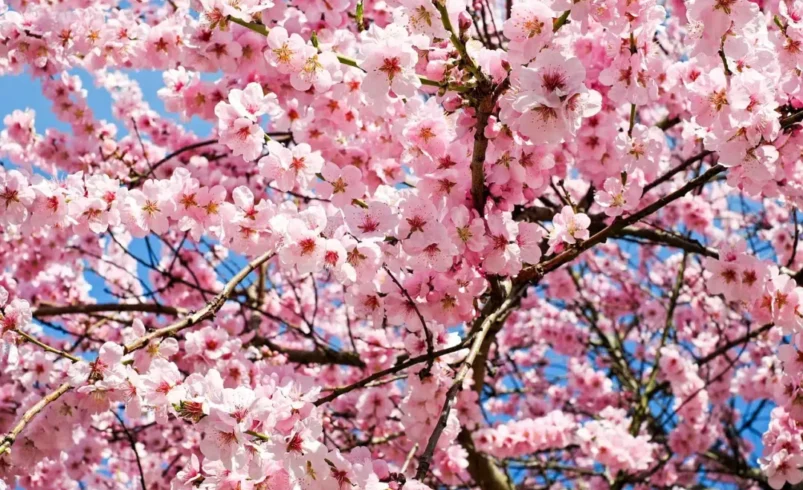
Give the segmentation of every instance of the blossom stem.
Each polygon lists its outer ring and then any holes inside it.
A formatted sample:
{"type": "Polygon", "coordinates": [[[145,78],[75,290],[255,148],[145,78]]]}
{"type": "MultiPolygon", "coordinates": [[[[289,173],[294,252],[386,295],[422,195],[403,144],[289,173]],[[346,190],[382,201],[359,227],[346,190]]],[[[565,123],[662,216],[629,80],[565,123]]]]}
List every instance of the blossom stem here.
{"type": "Polygon", "coordinates": [[[361,32],[365,30],[364,11],[364,4],[363,0],[358,0],[355,15],[355,19],[358,31],[361,32]]]}
{"type": "Polygon", "coordinates": [[[720,51],[719,49],[719,55],[722,61],[724,68],[725,76],[729,76],[733,74],[729,68],[726,56],[724,52],[725,51],[721,49],[720,51]]]}
{"type": "Polygon", "coordinates": [[[450,20],[445,3],[437,0],[433,0],[433,4],[440,14],[442,22],[444,27],[450,35],[450,39],[452,43],[457,50],[467,70],[472,73],[477,80],[484,83],[486,80],[484,75],[474,61],[468,54],[466,46],[455,32],[450,20]]]}
{"type": "Polygon", "coordinates": [[[567,23],[571,10],[566,10],[561,16],[553,21],[553,33],[557,32],[560,29],[567,23]]]}
{"type": "Polygon", "coordinates": [[[270,437],[269,436],[255,431],[250,430],[246,431],[245,432],[245,433],[254,437],[255,437],[260,440],[265,442],[270,441],[270,437]]]}
{"type": "Polygon", "coordinates": [[[774,15],[773,21],[779,28],[785,37],[788,37],[786,31],[786,27],[782,22],[778,15],[774,15]]]}
{"type": "Polygon", "coordinates": [[[269,29],[265,25],[260,23],[248,22],[233,16],[228,16],[228,20],[242,26],[252,30],[265,36],[269,35],[269,29]]]}

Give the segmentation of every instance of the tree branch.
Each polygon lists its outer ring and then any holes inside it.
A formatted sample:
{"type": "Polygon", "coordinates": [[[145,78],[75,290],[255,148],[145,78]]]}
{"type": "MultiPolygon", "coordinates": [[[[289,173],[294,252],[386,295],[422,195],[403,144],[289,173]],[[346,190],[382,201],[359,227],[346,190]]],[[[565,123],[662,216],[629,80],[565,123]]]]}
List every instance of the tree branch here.
{"type": "Polygon", "coordinates": [[[111,410],[114,415],[117,419],[121,425],[125,434],[134,453],[137,465],[139,472],[140,482],[142,486],[142,490],[147,490],[147,486],[141,461],[138,451],[136,447],[136,440],[133,434],[129,430],[126,426],[121,416],[115,411],[111,410]]]}
{"type": "Polygon", "coordinates": [[[403,370],[409,367],[420,363],[429,361],[431,357],[435,358],[461,350],[466,348],[466,342],[464,341],[454,346],[434,352],[432,356],[425,354],[414,357],[383,370],[377,372],[350,385],[332,390],[330,394],[315,401],[315,406],[320,406],[356,389],[364,387],[374,381],[386,376],[403,370]]]}
{"type": "MultiPolygon", "coordinates": [[[[179,321],[141,337],[124,347],[124,352],[127,354],[144,347],[152,340],[174,334],[182,329],[192,326],[206,319],[212,318],[220,309],[239,283],[258,267],[273,257],[274,252],[267,252],[252,261],[230,280],[219,294],[201,310],[179,321]]],[[[50,403],[56,400],[72,388],[69,383],[65,383],[43,398],[26,412],[20,421],[2,440],[0,444],[0,456],[8,451],[18,435],[32,419],[50,403]]]]}
{"type": "Polygon", "coordinates": [[[450,412],[455,403],[457,394],[462,388],[463,381],[471,368],[489,331],[504,314],[506,310],[505,306],[512,301],[508,298],[500,308],[480,320],[479,328],[473,328],[476,332],[468,354],[462,363],[446,396],[439,418],[420,459],[418,469],[416,473],[416,479],[421,480],[427,475],[436,446],[441,435],[446,426],[450,412]]]}
{"type": "MultiPolygon", "coordinates": [[[[384,270],[387,272],[391,279],[410,304],[412,305],[415,310],[424,330],[427,346],[427,354],[432,357],[434,351],[433,336],[427,324],[416,303],[395,276],[386,265],[383,265],[384,270]]],[[[431,357],[429,367],[434,360],[435,359],[431,357]]]]}
{"type": "Polygon", "coordinates": [[[62,357],[68,359],[73,362],[78,362],[80,359],[68,353],[48,345],[32,336],[18,329],[15,329],[14,332],[24,338],[26,341],[36,345],[48,352],[53,353],[62,357]]]}
{"type": "Polygon", "coordinates": [[[150,167],[149,171],[145,174],[136,178],[136,179],[131,182],[131,189],[136,188],[152,175],[153,175],[156,170],[168,161],[188,151],[194,150],[206,146],[208,146],[219,143],[217,139],[208,140],[199,142],[185,146],[167,155],[150,167]]]}
{"type": "Polygon", "coordinates": [[[207,319],[213,318],[234,291],[237,285],[261,265],[273,257],[274,253],[273,251],[265,253],[253,260],[233,277],[229,281],[218,295],[204,307],[200,310],[180,320],[162,328],[156,330],[137,339],[124,347],[124,352],[127,354],[147,346],[151,340],[172,335],[179,331],[197,324],[207,319]]]}
{"type": "Polygon", "coordinates": [[[24,429],[32,419],[51,403],[55,401],[72,388],[69,383],[64,383],[55,390],[44,397],[27,411],[25,413],[19,422],[5,435],[0,443],[0,455],[9,452],[17,437],[24,429]]]}
{"type": "Polygon", "coordinates": [[[103,304],[81,304],[57,306],[39,306],[33,313],[34,318],[39,318],[69,314],[87,314],[105,312],[141,312],[162,314],[176,316],[185,312],[185,310],[154,303],[107,303],[103,304]]]}
{"type": "Polygon", "coordinates": [[[718,174],[723,172],[727,169],[720,165],[715,165],[698,177],[688,182],[683,186],[626,218],[615,221],[608,227],[596,233],[587,240],[572,248],[550,259],[541,262],[538,266],[522,271],[514,282],[531,281],[572,261],[585,251],[600,243],[604,242],[628,226],[637,222],[683,196],[695,188],[706,183],[718,174]]]}
{"type": "Polygon", "coordinates": [[[304,364],[335,364],[365,368],[365,363],[361,360],[356,352],[337,351],[325,346],[320,346],[314,350],[307,350],[287,348],[276,344],[270,340],[262,338],[255,338],[251,343],[256,346],[266,346],[271,350],[286,356],[288,360],[293,363],[304,364]]]}

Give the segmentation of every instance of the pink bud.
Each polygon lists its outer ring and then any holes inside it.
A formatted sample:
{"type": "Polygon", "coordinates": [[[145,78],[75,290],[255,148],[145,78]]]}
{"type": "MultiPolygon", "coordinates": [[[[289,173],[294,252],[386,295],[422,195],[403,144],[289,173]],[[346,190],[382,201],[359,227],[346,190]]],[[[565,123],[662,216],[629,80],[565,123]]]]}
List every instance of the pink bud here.
{"type": "Polygon", "coordinates": [[[462,33],[466,31],[471,28],[472,22],[471,18],[467,11],[461,11],[458,16],[458,21],[460,32],[462,33]]]}
{"type": "Polygon", "coordinates": [[[443,100],[443,105],[445,110],[451,112],[456,111],[460,106],[462,102],[461,96],[453,95],[449,96],[443,100]]]}

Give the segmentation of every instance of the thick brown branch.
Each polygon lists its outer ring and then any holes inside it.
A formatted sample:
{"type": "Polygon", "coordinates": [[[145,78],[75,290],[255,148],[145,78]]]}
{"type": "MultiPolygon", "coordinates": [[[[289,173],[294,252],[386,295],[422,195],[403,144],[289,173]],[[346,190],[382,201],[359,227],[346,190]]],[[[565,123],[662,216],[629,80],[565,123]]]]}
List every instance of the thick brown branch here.
{"type": "Polygon", "coordinates": [[[484,166],[488,144],[488,140],[485,134],[486,127],[495,105],[495,100],[492,94],[490,92],[481,99],[476,112],[477,123],[475,127],[474,142],[470,167],[471,171],[472,181],[471,191],[474,207],[480,216],[484,216],[484,210],[487,197],[487,191],[485,184],[484,166]]]}
{"type": "Polygon", "coordinates": [[[107,303],[105,304],[83,304],[56,306],[41,306],[34,310],[33,315],[35,318],[39,318],[69,314],[87,314],[105,312],[141,312],[162,314],[174,316],[181,314],[184,311],[173,307],[154,303],[107,303]]]}
{"type": "Polygon", "coordinates": [[[506,476],[497,466],[492,460],[475,449],[470,430],[461,430],[458,436],[458,441],[468,453],[468,470],[479,487],[484,490],[513,490],[506,476]]]}
{"type": "Polygon", "coordinates": [[[669,246],[693,253],[709,257],[718,258],[718,252],[711,248],[705,246],[695,240],[671,233],[655,229],[626,227],[616,236],[623,237],[635,237],[644,239],[657,244],[669,246]]]}
{"type": "Polygon", "coordinates": [[[283,347],[267,339],[261,338],[255,338],[251,343],[256,346],[266,346],[271,350],[285,355],[290,362],[301,364],[335,364],[365,368],[365,364],[356,352],[337,351],[325,346],[321,346],[314,350],[309,350],[295,349],[283,347]]]}
{"type": "Polygon", "coordinates": [[[680,116],[676,116],[671,118],[666,118],[656,124],[656,127],[664,131],[670,129],[681,122],[680,116]]]}
{"type": "Polygon", "coordinates": [[[516,282],[531,281],[570,262],[586,251],[598,244],[606,241],[625,228],[650,215],[683,196],[699,186],[703,185],[716,176],[726,170],[724,166],[717,165],[712,167],[704,173],[673,192],[659,199],[626,218],[615,221],[609,226],[593,235],[589,239],[570,249],[552,258],[542,262],[536,267],[525,270],[517,277],[516,282]]]}

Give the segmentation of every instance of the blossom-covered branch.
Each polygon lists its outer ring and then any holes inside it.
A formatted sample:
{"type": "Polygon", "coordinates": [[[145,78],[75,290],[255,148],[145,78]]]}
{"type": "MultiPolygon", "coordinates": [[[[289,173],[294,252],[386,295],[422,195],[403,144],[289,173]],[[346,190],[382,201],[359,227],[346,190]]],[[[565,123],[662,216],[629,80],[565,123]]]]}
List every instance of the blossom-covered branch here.
{"type": "Polygon", "coordinates": [[[227,0],[0,2],[0,77],[41,89],[47,108],[19,93],[0,133],[0,427],[0,489],[297,490],[377,490],[577,488],[776,488],[803,483],[803,263],[799,209],[803,201],[802,3],[791,1],[582,1],[348,0],[227,0]],[[153,94],[142,75],[160,71],[163,81],[153,94]]]}

